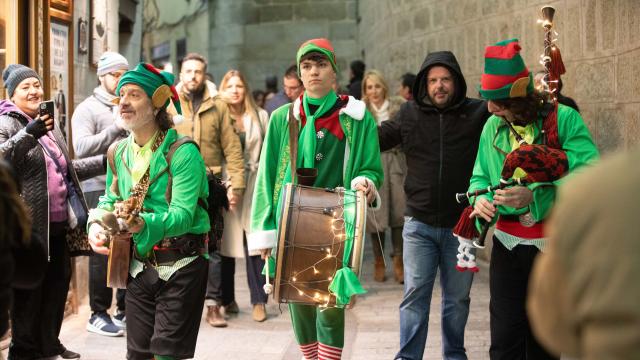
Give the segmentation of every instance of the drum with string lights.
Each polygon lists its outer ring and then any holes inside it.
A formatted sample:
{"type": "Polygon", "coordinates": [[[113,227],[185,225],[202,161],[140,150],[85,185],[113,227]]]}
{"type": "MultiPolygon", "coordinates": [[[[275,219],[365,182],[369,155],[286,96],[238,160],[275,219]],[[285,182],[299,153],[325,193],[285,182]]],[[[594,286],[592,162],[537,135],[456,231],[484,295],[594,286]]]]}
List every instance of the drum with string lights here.
{"type": "Polygon", "coordinates": [[[297,185],[287,184],[283,192],[280,214],[280,222],[278,234],[278,248],[275,273],[274,292],[274,299],[281,303],[296,303],[330,307],[343,306],[352,300],[351,294],[363,292],[357,279],[361,268],[362,261],[366,215],[366,199],[363,191],[355,191],[340,189],[323,189],[297,185]],[[361,292],[349,290],[360,287],[361,292]],[[352,278],[345,282],[348,275],[352,278]]]}

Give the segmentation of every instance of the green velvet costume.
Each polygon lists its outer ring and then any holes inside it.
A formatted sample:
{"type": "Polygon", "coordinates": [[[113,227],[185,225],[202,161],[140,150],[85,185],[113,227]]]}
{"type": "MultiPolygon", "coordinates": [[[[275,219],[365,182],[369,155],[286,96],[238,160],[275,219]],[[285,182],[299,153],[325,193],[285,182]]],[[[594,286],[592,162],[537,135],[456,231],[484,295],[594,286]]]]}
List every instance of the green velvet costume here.
{"type": "MultiPolygon", "coordinates": [[[[352,188],[358,183],[367,179],[377,188],[382,183],[383,177],[375,118],[367,111],[364,103],[354,98],[342,98],[343,107],[335,106],[327,112],[319,115],[318,120],[339,112],[336,118],[344,135],[341,139],[326,128],[316,129],[312,122],[307,121],[300,134],[299,141],[298,166],[318,168],[318,175],[314,187],[343,187],[352,188]],[[315,146],[309,151],[310,131],[315,138],[315,146]]],[[[294,106],[294,116],[300,121],[302,108],[305,114],[309,113],[309,106],[300,98],[291,105],[285,105],[275,111],[271,118],[262,150],[252,208],[252,231],[248,239],[248,248],[252,250],[276,247],[276,233],[278,221],[278,205],[283,186],[290,181],[288,115],[289,106],[294,106]]],[[[337,348],[342,348],[344,339],[344,308],[320,309],[314,306],[304,305],[289,305],[291,316],[297,342],[302,345],[312,344],[315,342],[337,348]]],[[[328,96],[337,96],[331,91],[328,96]]],[[[323,107],[319,106],[318,110],[322,111],[323,107]]]]}

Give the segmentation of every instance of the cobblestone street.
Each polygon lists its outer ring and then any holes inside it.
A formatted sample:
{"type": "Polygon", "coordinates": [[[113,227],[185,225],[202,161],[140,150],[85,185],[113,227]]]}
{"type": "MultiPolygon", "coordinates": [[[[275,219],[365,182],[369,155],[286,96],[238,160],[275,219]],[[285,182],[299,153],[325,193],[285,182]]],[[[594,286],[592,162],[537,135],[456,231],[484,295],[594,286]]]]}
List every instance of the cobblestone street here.
{"type": "MultiPolygon", "coordinates": [[[[239,259],[237,263],[236,284],[236,298],[240,308],[240,314],[229,319],[229,327],[220,329],[209,326],[203,319],[200,330],[195,359],[204,360],[224,359],[235,360],[300,360],[301,355],[295,343],[286,305],[281,306],[269,304],[267,308],[269,319],[261,324],[252,320],[243,259],[239,259]]],[[[373,281],[372,254],[368,245],[363,268],[363,282],[369,293],[358,298],[356,306],[347,312],[345,348],[342,358],[354,360],[392,359],[398,349],[399,337],[399,321],[398,306],[402,298],[402,287],[393,280],[390,268],[387,272],[388,280],[382,284],[373,281]]],[[[126,341],[124,337],[110,338],[87,332],[85,328],[89,314],[88,302],[84,302],[79,313],[66,319],[61,332],[61,340],[66,347],[81,354],[84,360],[126,359],[126,341]]],[[[489,334],[488,313],[488,271],[485,266],[475,278],[472,290],[471,309],[465,338],[469,359],[488,359],[489,334]]],[[[440,331],[440,311],[441,293],[436,282],[431,309],[430,330],[424,359],[440,359],[441,344],[440,331]]],[[[387,260],[388,266],[393,262],[387,260]]]]}

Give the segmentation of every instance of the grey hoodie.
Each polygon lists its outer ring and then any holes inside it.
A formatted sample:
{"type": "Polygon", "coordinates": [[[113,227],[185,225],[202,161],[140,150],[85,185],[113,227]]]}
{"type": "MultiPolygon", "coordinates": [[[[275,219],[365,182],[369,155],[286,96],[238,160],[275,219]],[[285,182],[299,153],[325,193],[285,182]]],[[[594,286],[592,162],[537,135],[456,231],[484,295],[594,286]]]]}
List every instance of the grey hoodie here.
{"type": "MultiPolygon", "coordinates": [[[[122,138],[126,137],[127,133],[115,125],[117,113],[117,107],[111,102],[115,97],[99,86],[94,89],[93,94],[78,105],[73,114],[71,121],[73,146],[76,158],[84,158],[96,155],[106,154],[108,147],[114,142],[122,138]]],[[[99,176],[82,182],[82,189],[84,192],[105,191],[106,176],[99,176]]]]}

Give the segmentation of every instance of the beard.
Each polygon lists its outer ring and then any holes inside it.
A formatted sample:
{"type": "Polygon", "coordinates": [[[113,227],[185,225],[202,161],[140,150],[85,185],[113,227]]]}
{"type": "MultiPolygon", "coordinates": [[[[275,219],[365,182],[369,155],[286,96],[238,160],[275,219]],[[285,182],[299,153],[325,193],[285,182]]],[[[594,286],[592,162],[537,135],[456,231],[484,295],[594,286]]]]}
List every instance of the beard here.
{"type": "Polygon", "coordinates": [[[131,116],[127,119],[123,118],[121,114],[117,120],[121,126],[121,127],[130,132],[134,131],[143,127],[154,121],[155,116],[151,107],[145,107],[145,109],[141,111],[136,111],[135,115],[131,116]]]}
{"type": "Polygon", "coordinates": [[[202,83],[198,84],[197,84],[193,82],[188,82],[184,84],[184,88],[186,89],[188,93],[193,94],[203,91],[205,84],[204,80],[202,83]]]}

